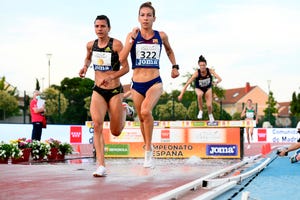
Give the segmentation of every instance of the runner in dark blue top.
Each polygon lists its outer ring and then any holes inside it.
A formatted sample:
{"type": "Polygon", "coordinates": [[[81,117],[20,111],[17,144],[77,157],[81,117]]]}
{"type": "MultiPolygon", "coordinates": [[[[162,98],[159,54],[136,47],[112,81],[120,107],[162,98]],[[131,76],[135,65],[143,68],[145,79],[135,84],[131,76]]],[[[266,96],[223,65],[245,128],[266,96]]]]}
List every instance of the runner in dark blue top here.
{"type": "Polygon", "coordinates": [[[207,65],[206,59],[201,55],[198,60],[198,64],[201,68],[196,71],[195,71],[191,78],[187,81],[179,96],[178,95],[178,100],[181,101],[184,93],[189,85],[195,80],[195,91],[197,95],[197,96],[199,111],[197,118],[202,120],[203,110],[203,101],[202,99],[204,94],[208,111],[208,114],[210,122],[214,122],[214,118],[212,112],[212,85],[216,85],[222,81],[222,80],[218,74],[212,69],[206,67],[207,65]],[[217,79],[217,81],[213,83],[213,77],[217,79]]]}
{"type": "Polygon", "coordinates": [[[160,31],[156,31],[152,29],[153,24],[156,18],[155,15],[155,9],[152,7],[151,2],[147,2],[140,5],[138,18],[141,28],[134,28],[127,36],[124,48],[121,53],[120,60],[125,59],[131,54],[133,72],[131,93],[136,111],[139,117],[141,130],[145,144],[145,154],[144,167],[153,167],[152,156],[152,136],[154,119],[153,121],[152,110],[157,103],[163,91],[163,86],[159,71],[160,65],[160,57],[162,46],[163,45],[166,51],[168,57],[172,65],[171,77],[175,78],[179,76],[178,68],[179,68],[176,62],[174,53],[169,43],[166,33],[160,31]]]}

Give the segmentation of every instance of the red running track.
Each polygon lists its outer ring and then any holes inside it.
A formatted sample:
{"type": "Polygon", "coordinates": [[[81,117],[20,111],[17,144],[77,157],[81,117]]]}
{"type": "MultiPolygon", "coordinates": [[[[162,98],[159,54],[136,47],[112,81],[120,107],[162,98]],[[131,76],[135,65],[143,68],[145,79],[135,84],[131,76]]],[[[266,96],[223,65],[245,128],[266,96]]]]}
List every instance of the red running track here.
{"type": "MultiPolygon", "coordinates": [[[[220,169],[240,161],[237,159],[202,159],[197,158],[183,159],[157,159],[155,169],[143,168],[143,159],[107,159],[107,165],[108,173],[107,177],[95,178],[91,175],[96,168],[95,160],[92,158],[86,159],[68,160],[64,162],[50,163],[34,163],[25,165],[17,164],[4,164],[0,165],[0,199],[11,200],[48,199],[59,199],[63,200],[74,199],[102,199],[131,200],[135,199],[139,200],[148,199],[175,188],[220,169]]],[[[255,155],[261,152],[261,148],[263,144],[252,144],[250,149],[245,149],[245,156],[255,155]]]]}

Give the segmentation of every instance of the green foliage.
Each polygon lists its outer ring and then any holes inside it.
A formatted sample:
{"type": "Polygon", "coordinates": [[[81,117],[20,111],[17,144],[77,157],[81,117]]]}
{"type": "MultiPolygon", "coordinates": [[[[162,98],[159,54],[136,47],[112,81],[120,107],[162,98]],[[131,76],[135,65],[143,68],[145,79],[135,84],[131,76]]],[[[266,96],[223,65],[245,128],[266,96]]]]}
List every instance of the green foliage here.
{"type": "Polygon", "coordinates": [[[17,144],[10,144],[11,146],[11,158],[17,159],[22,157],[23,156],[23,152],[22,151],[18,146],[17,144]]]}
{"type": "Polygon", "coordinates": [[[4,143],[3,140],[0,144],[0,159],[4,159],[3,160],[7,159],[11,156],[12,150],[12,145],[10,144],[4,143]]]}
{"type": "Polygon", "coordinates": [[[65,143],[60,143],[58,148],[59,152],[59,154],[64,155],[71,154],[73,152],[73,148],[71,144],[64,142],[65,143]]]}
{"type": "MultiPolygon", "coordinates": [[[[184,94],[181,102],[182,102],[183,105],[187,108],[189,108],[191,106],[192,102],[196,102],[197,104],[197,97],[194,91],[189,91],[187,90],[184,94]]],[[[197,108],[197,105],[196,106],[197,108]]]]}
{"type": "Polygon", "coordinates": [[[33,140],[30,146],[32,148],[31,153],[32,157],[34,160],[45,159],[46,159],[48,154],[49,156],[51,152],[50,153],[50,148],[51,148],[49,144],[47,143],[36,140],[33,140]]]}
{"type": "Polygon", "coordinates": [[[91,100],[91,96],[87,96],[89,97],[84,98],[84,103],[85,101],[84,107],[87,111],[87,115],[90,117],[91,117],[90,108],[91,100]]]}
{"type": "Polygon", "coordinates": [[[276,117],[273,115],[279,112],[278,111],[276,107],[277,102],[275,100],[273,96],[273,94],[274,93],[270,92],[268,97],[268,101],[266,103],[267,107],[264,110],[264,121],[269,121],[272,126],[275,127],[276,121],[276,117]]]}
{"type": "Polygon", "coordinates": [[[180,119],[184,119],[187,113],[187,109],[184,107],[182,103],[175,102],[175,101],[170,100],[165,104],[160,104],[155,107],[154,112],[156,114],[157,118],[157,120],[165,120],[180,119]],[[174,108],[174,113],[173,111],[174,108]]]}
{"type": "Polygon", "coordinates": [[[300,93],[296,94],[296,93],[295,91],[292,95],[292,101],[290,103],[290,108],[292,124],[292,127],[295,127],[297,124],[299,120],[300,122],[300,93]]]}
{"type": "Polygon", "coordinates": [[[48,88],[44,91],[43,95],[46,101],[45,103],[46,105],[46,116],[47,116],[49,120],[47,121],[51,121],[54,123],[60,123],[60,115],[66,112],[68,105],[68,101],[60,91],[51,87],[52,88],[48,88]]]}
{"type": "MultiPolygon", "coordinates": [[[[189,108],[188,106],[188,110],[187,114],[188,118],[187,119],[191,120],[195,120],[197,119],[198,111],[199,113],[198,104],[196,100],[192,101],[191,102],[189,108]]],[[[183,100],[182,102],[184,102],[183,100]]]]}
{"type": "Polygon", "coordinates": [[[16,96],[16,97],[18,96],[17,89],[16,87],[12,87],[9,83],[8,85],[5,80],[6,80],[4,76],[3,76],[0,81],[0,91],[6,91],[8,94],[12,96],[16,96]]]}
{"type": "Polygon", "coordinates": [[[4,120],[5,119],[11,116],[18,115],[19,113],[18,103],[18,99],[17,88],[10,85],[6,83],[5,78],[6,77],[2,77],[0,80],[0,100],[1,98],[0,105],[0,119],[4,120]]]}
{"type": "Polygon", "coordinates": [[[38,91],[40,90],[40,87],[38,79],[36,77],[36,85],[35,90],[39,90],[38,91]]]}
{"type": "Polygon", "coordinates": [[[242,119],[241,116],[241,112],[235,112],[232,117],[233,120],[241,120],[242,119]]]}
{"type": "Polygon", "coordinates": [[[19,112],[19,111],[17,98],[11,95],[7,92],[2,90],[0,90],[0,100],[1,98],[0,105],[0,115],[1,113],[0,119],[6,119],[8,117],[13,116],[20,113],[19,112]]]}
{"type": "Polygon", "coordinates": [[[297,117],[299,120],[300,116],[300,92],[298,95],[294,92],[292,95],[292,100],[290,104],[290,111],[292,115],[293,116],[297,117]]]}
{"type": "Polygon", "coordinates": [[[70,78],[65,78],[61,83],[61,91],[64,95],[68,101],[69,106],[67,108],[65,113],[63,114],[62,119],[64,120],[63,123],[72,124],[84,124],[86,120],[90,119],[89,118],[88,115],[88,111],[85,107],[86,103],[85,98],[91,96],[92,92],[92,88],[94,83],[91,79],[86,78],[84,79],[80,78],[76,78],[68,79],[70,78]]]}
{"type": "Polygon", "coordinates": [[[47,139],[49,140],[45,140],[46,143],[50,145],[51,148],[59,148],[59,145],[62,143],[60,141],[52,138],[47,139]]]}

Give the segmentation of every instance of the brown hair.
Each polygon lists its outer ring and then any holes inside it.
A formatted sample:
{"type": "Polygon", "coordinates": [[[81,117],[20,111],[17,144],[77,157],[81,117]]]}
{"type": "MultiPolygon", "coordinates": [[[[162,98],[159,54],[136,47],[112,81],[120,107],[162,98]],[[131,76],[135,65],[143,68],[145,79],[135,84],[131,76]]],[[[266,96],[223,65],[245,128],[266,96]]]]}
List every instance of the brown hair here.
{"type": "Polygon", "coordinates": [[[153,17],[155,17],[155,11],[154,7],[153,7],[151,2],[149,1],[150,2],[146,2],[141,5],[139,9],[139,14],[140,12],[140,10],[145,7],[148,8],[152,9],[153,13],[153,17]]]}

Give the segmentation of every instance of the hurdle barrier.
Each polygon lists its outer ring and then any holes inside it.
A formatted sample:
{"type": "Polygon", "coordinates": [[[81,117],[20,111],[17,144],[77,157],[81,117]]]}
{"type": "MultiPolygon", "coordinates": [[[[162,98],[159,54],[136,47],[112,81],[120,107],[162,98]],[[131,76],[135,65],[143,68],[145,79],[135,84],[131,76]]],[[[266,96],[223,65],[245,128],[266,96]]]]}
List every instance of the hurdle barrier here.
{"type": "MultiPolygon", "coordinates": [[[[153,148],[153,155],[157,158],[188,158],[192,156],[196,156],[202,158],[237,158],[242,159],[244,152],[244,127],[251,126],[255,126],[255,120],[252,124],[250,121],[216,121],[212,123],[208,121],[155,121],[152,138],[153,148]]],[[[109,122],[104,122],[103,134],[105,142],[105,157],[136,157],[134,158],[144,157],[144,144],[142,135],[140,129],[140,122],[135,122],[127,121],[125,127],[122,132],[118,137],[111,135],[109,127],[109,122]]],[[[92,120],[85,123],[88,128],[93,128],[93,124],[92,120]]]]}

